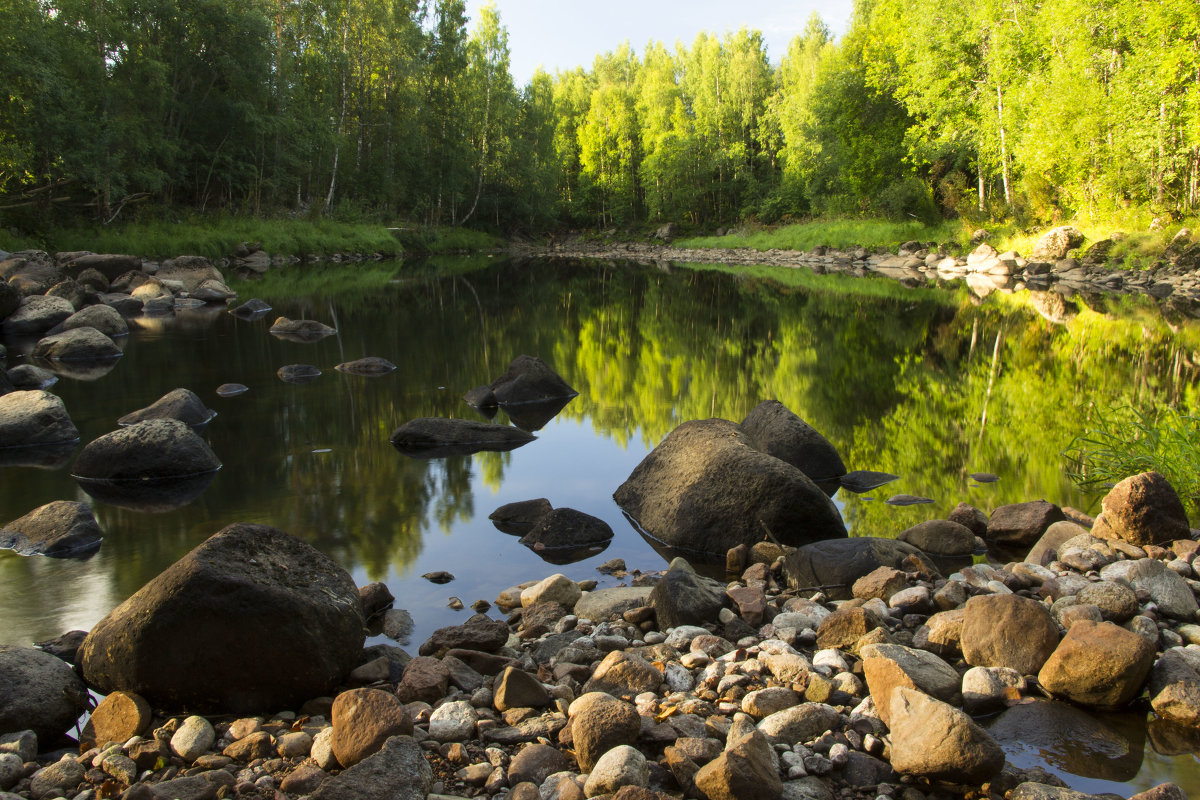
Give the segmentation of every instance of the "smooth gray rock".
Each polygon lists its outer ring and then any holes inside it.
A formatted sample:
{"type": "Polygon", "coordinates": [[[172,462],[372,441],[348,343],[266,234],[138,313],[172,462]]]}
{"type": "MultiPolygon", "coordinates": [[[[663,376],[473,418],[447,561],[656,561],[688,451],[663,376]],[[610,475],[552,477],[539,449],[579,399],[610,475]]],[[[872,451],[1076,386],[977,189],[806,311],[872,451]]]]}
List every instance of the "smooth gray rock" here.
{"type": "Polygon", "coordinates": [[[216,412],[206,407],[202,400],[193,392],[185,388],[177,388],[164,395],[150,405],[127,414],[118,419],[118,424],[127,427],[142,421],[153,419],[173,419],[183,422],[192,427],[198,427],[206,424],[216,416],[216,412]]]}
{"type": "Polygon", "coordinates": [[[214,472],[221,467],[221,463],[206,442],[185,423],[172,419],[150,419],[96,438],[84,447],[72,468],[72,474],[79,479],[98,481],[139,481],[176,478],[214,472]]]}
{"type": "Polygon", "coordinates": [[[68,557],[91,554],[98,548],[102,539],[102,534],[91,508],[83,503],[71,501],[54,501],[32,511],[0,528],[0,549],[10,549],[22,556],[43,555],[50,557],[68,557]]]}
{"type": "Polygon", "coordinates": [[[720,611],[727,603],[724,586],[713,579],[699,575],[684,558],[676,558],[671,563],[667,571],[651,591],[650,604],[654,607],[659,630],[665,630],[685,625],[698,625],[716,620],[720,611]]]}
{"type": "Polygon", "coordinates": [[[814,481],[824,481],[834,479],[846,474],[846,467],[833,445],[815,429],[777,400],[768,400],[761,403],[749,412],[740,424],[758,450],[780,459],[796,467],[814,481]]]}
{"type": "Polygon", "coordinates": [[[78,327],[48,336],[38,341],[33,350],[34,357],[48,359],[54,361],[77,362],[106,361],[122,357],[123,351],[109,337],[92,327],[78,327]]]}
{"type": "Polygon", "coordinates": [[[42,334],[64,321],[75,313],[75,308],[68,300],[58,297],[48,297],[39,295],[22,298],[20,306],[0,323],[0,328],[5,334],[13,336],[29,336],[42,334]]]}
{"type": "Polygon", "coordinates": [[[83,308],[65,320],[61,326],[63,330],[69,330],[86,327],[92,328],[111,338],[115,338],[128,335],[129,331],[128,324],[118,310],[109,305],[99,304],[83,308]]]}
{"type": "Polygon", "coordinates": [[[0,448],[59,444],[79,441],[79,432],[71,420],[61,398],[42,390],[14,391],[0,396],[0,448]]]}
{"type": "Polygon", "coordinates": [[[425,800],[433,785],[433,773],[420,747],[411,736],[393,736],[386,741],[381,750],[325,781],[310,796],[311,800],[345,800],[350,797],[359,800],[425,800]]]}

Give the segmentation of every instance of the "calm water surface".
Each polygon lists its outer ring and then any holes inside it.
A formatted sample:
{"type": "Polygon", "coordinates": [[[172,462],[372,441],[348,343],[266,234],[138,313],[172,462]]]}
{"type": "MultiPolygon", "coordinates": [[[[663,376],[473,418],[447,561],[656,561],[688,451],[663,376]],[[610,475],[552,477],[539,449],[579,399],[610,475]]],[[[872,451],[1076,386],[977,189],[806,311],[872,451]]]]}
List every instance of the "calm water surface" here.
{"type": "MultiPolygon", "coordinates": [[[[87,561],[23,558],[0,551],[0,643],[27,644],[93,623],[190,549],[231,521],[262,522],[297,535],[344,564],[358,583],[383,580],[415,621],[412,649],[438,627],[466,620],[472,602],[556,571],[613,585],[594,568],[614,556],[648,572],[667,563],[626,521],[610,495],[657,442],[681,421],[712,416],[739,419],[762,399],[777,398],[828,436],[852,469],[887,470],[902,479],[867,494],[834,497],[854,534],[887,535],[946,513],[962,499],[984,508],[1038,498],[1095,512],[1099,498],[1076,489],[1066,477],[1061,452],[1093,421],[1096,410],[1128,404],[1169,404],[1196,413],[1200,331],[1148,302],[997,293],[980,302],[963,289],[908,289],[886,279],[811,274],[808,270],[655,268],[605,262],[451,259],[432,264],[299,266],[240,287],[243,301],[257,294],[275,307],[265,318],[249,323],[213,307],[136,321],[122,358],[103,375],[66,376],[50,390],[62,397],[85,442],[114,429],[117,418],[180,386],[195,390],[218,415],[204,433],[225,466],[195,501],[175,510],[151,514],[92,501],[69,476],[69,468],[0,467],[0,521],[11,520],[50,500],[90,501],[106,537],[99,552],[87,561]],[[399,424],[419,416],[481,417],[460,399],[465,390],[492,381],[521,352],[541,356],[581,393],[522,449],[429,461],[406,458],[389,446],[388,435],[399,424]],[[617,532],[607,550],[577,563],[553,565],[492,526],[486,516],[501,504],[538,497],[600,517],[617,532]],[[319,320],[338,328],[339,334],[309,345],[284,341],[266,332],[276,315],[319,320]],[[388,376],[369,378],[337,373],[334,365],[365,356],[382,356],[400,367],[388,376]],[[311,384],[287,384],[275,377],[279,366],[313,364],[325,373],[311,384]],[[929,497],[933,504],[897,508],[882,502],[897,492],[929,497]],[[223,399],[214,390],[227,381],[246,384],[250,392],[223,399]],[[457,580],[437,586],[418,576],[447,569],[457,580]],[[998,483],[977,484],[972,472],[996,473],[998,483]],[[450,597],[460,598],[467,610],[449,609],[450,597]]],[[[1150,734],[1139,720],[1133,736],[1115,740],[1138,765],[1118,775],[1079,766],[1103,758],[1088,756],[1062,768],[1042,745],[1032,754],[1083,790],[1128,793],[1170,778],[1200,797],[1200,776],[1190,743],[1150,734]]],[[[31,342],[7,340],[10,367],[25,362],[31,342]]]]}

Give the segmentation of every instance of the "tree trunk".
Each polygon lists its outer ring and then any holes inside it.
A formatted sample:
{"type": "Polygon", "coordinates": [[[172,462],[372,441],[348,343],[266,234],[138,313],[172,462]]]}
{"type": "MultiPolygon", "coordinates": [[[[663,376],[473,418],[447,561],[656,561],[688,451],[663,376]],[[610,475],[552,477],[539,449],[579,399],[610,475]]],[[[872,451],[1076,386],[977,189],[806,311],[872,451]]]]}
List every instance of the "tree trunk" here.
{"type": "Polygon", "coordinates": [[[1001,171],[1005,202],[1006,206],[1011,206],[1011,200],[1008,162],[1006,148],[1006,131],[1003,119],[1003,99],[1001,87],[997,83],[997,107],[1000,149],[1001,171]]]}

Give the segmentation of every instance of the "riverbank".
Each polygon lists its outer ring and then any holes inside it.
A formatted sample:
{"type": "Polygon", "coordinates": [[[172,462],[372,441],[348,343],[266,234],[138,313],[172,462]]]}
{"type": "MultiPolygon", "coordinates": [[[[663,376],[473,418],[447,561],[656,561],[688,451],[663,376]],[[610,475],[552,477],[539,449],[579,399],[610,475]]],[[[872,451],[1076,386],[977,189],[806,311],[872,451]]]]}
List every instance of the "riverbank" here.
{"type": "MultiPolygon", "coordinates": [[[[79,749],[38,752],[32,733],[0,737],[0,788],[20,798],[177,797],[354,798],[708,798],[833,800],[975,798],[1086,800],[1096,796],[1064,789],[1063,777],[1132,781],[1141,768],[1140,746],[1105,721],[1105,709],[1129,706],[1157,711],[1148,732],[1156,751],[1188,754],[1198,747],[1200,639],[1196,601],[1197,531],[1159,544],[1129,542],[1149,530],[1125,519],[1129,509],[1173,517],[1160,485],[1149,509],[1116,490],[1103,524],[1040,501],[996,509],[990,516],[961,504],[947,520],[925,522],[890,540],[837,540],[840,557],[823,564],[811,546],[794,551],[766,544],[731,552],[729,584],[699,576],[680,558],[664,572],[633,571],[617,559],[597,569],[625,580],[626,588],[602,589],[558,575],[513,586],[494,599],[499,610],[435,632],[414,657],[388,643],[366,647],[336,693],[264,716],[161,714],[134,693],[112,692],[91,715],[79,749]],[[1024,560],[962,566],[943,577],[933,562],[970,564],[970,557],[946,556],[963,533],[992,547],[1034,543],[1024,560]],[[1034,732],[1045,761],[1021,767],[1005,762],[1034,732]]],[[[381,584],[357,590],[376,631],[400,636],[404,615],[381,584]]],[[[1184,771],[1178,781],[1131,795],[1139,800],[1182,800],[1200,786],[1200,777],[1184,771]]],[[[77,664],[78,636],[42,647],[77,664]]]]}

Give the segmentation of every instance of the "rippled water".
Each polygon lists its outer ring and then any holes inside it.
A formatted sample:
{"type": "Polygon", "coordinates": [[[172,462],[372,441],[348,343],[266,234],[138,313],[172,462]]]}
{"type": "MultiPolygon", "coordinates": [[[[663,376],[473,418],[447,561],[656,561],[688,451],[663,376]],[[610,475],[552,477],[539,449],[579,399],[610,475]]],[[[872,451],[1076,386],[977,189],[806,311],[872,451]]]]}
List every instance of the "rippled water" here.
{"type": "MultiPolygon", "coordinates": [[[[51,389],[62,397],[85,442],[114,429],[117,418],[180,386],[194,390],[218,415],[203,432],[225,466],[197,499],[179,508],[152,514],[92,500],[69,476],[69,460],[54,468],[1,467],[0,520],[12,520],[53,499],[91,501],[106,538],[98,553],[87,561],[24,558],[0,551],[0,643],[28,644],[74,628],[85,629],[205,537],[236,520],[270,524],[304,539],[342,563],[359,583],[382,580],[414,618],[413,649],[435,628],[465,620],[472,604],[516,583],[557,572],[613,584],[594,568],[614,556],[644,570],[664,569],[666,561],[625,519],[610,496],[655,443],[681,421],[712,416],[740,419],[762,399],[777,398],[827,435],[852,469],[884,470],[902,478],[866,494],[835,497],[853,533],[887,535],[946,513],[962,499],[984,508],[1037,498],[1094,511],[1099,498],[1077,490],[1065,476],[1062,453],[1095,409],[1136,402],[1196,410],[1200,331],[1143,300],[1078,298],[1065,303],[1026,292],[974,301],[965,290],[908,289],[885,279],[814,276],[806,270],[653,268],[607,262],[450,260],[429,264],[297,266],[242,288],[242,300],[258,294],[275,307],[265,318],[245,322],[215,307],[180,311],[172,317],[136,320],[123,357],[109,369],[64,378],[51,389]],[[464,391],[494,379],[521,352],[542,357],[581,393],[519,450],[435,460],[408,459],[389,446],[388,435],[399,424],[422,415],[482,418],[460,399],[464,391]],[[492,526],[486,516],[501,504],[538,497],[603,518],[617,534],[605,551],[577,563],[554,565],[492,526]],[[339,329],[337,335],[309,344],[285,341],[266,332],[276,315],[320,320],[339,329]],[[334,365],[365,356],[383,356],[400,368],[372,379],[333,371],[334,365]],[[275,372],[288,364],[313,364],[324,373],[310,384],[283,383],[275,372]],[[883,502],[897,493],[931,498],[932,504],[897,506],[883,502]],[[457,580],[438,586],[418,576],[447,569],[457,580]],[[247,385],[243,395],[217,396],[218,385],[247,385]],[[981,472],[999,476],[995,483],[974,480],[981,472]],[[446,607],[456,596],[467,610],[446,607]]],[[[1147,757],[1115,779],[1123,794],[1170,777],[1200,795],[1193,756],[1161,757],[1144,732],[1134,743],[1147,757]]],[[[32,343],[7,340],[10,367],[22,363],[32,343]]]]}

